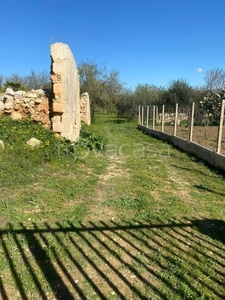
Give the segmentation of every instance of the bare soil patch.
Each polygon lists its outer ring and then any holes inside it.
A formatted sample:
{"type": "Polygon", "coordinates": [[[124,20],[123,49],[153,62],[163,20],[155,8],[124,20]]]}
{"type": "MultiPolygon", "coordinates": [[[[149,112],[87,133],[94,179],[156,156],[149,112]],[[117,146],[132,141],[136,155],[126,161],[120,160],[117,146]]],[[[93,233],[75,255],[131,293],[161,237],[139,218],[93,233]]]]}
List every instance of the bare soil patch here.
{"type": "MultiPolygon", "coordinates": [[[[216,151],[217,143],[218,131],[218,127],[216,126],[210,126],[206,127],[202,126],[195,126],[193,130],[193,142],[197,143],[211,150],[216,151]]],[[[189,138],[189,127],[181,126],[177,126],[177,136],[188,140],[189,138]]],[[[223,130],[221,146],[221,154],[225,154],[225,130],[223,130]]],[[[174,130],[173,126],[165,126],[164,128],[164,132],[168,134],[173,135],[174,130]]],[[[162,127],[158,126],[154,129],[161,131],[161,128],[162,127]]]]}

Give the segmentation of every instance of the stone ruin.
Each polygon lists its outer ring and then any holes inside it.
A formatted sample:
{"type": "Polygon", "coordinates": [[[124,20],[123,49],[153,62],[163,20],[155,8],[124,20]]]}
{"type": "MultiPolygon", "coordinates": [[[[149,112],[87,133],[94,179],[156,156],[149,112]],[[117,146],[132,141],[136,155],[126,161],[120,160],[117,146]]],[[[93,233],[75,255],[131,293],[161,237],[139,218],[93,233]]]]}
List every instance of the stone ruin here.
{"type": "Polygon", "coordinates": [[[74,141],[79,137],[80,127],[81,127],[80,108],[80,101],[79,78],[78,72],[75,61],[73,57],[72,53],[67,45],[60,43],[55,44],[51,45],[51,61],[52,59],[51,68],[52,92],[53,97],[52,102],[52,113],[51,117],[52,127],[53,131],[60,133],[62,136],[74,141]]]}
{"type": "MultiPolygon", "coordinates": [[[[164,116],[164,121],[165,123],[169,123],[173,124],[175,120],[175,113],[165,113],[164,116]]],[[[177,118],[177,124],[180,125],[180,122],[183,121],[188,121],[189,117],[187,114],[183,113],[178,113],[177,118]]],[[[162,123],[162,116],[161,112],[158,116],[157,124],[158,123],[162,123]]]]}
{"type": "Polygon", "coordinates": [[[0,96],[0,115],[8,115],[14,119],[20,119],[28,117],[32,120],[39,122],[45,127],[50,129],[64,137],[72,141],[76,141],[79,137],[82,122],[83,122],[90,126],[91,119],[90,114],[90,105],[88,93],[85,93],[80,96],[80,87],[78,70],[72,53],[68,45],[61,43],[56,43],[51,46],[51,77],[52,87],[51,91],[33,90],[28,92],[22,91],[18,91],[14,92],[11,88],[7,88],[6,92],[0,96]]]}
{"type": "Polygon", "coordinates": [[[80,110],[81,121],[88,125],[90,125],[91,121],[90,104],[89,98],[89,94],[86,92],[81,95],[80,102],[80,108],[81,112],[80,110]]]}
{"type": "Polygon", "coordinates": [[[28,92],[22,91],[18,91],[14,92],[11,88],[7,88],[5,92],[0,99],[0,115],[7,115],[14,119],[20,119],[28,117],[37,122],[39,122],[46,128],[51,128],[51,122],[49,116],[49,100],[50,96],[44,91],[40,89],[38,90],[33,90],[28,92]]]}

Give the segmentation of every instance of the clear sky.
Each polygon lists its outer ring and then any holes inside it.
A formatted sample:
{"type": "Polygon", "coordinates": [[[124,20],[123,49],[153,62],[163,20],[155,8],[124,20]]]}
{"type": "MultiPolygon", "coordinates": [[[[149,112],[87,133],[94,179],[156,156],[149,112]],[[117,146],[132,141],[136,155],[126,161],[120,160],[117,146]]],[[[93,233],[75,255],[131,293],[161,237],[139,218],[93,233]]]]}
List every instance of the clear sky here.
{"type": "Polygon", "coordinates": [[[194,87],[204,85],[205,71],[218,67],[224,69],[225,65],[225,0],[1,0],[0,19],[1,40],[0,49],[0,75],[7,76],[14,73],[24,76],[30,74],[31,68],[38,72],[50,70],[50,43],[61,42],[68,44],[78,65],[82,61],[93,60],[97,63],[105,62],[108,70],[119,69],[121,78],[127,88],[131,87],[134,89],[137,84],[153,84],[166,87],[170,81],[183,78],[194,87]]]}

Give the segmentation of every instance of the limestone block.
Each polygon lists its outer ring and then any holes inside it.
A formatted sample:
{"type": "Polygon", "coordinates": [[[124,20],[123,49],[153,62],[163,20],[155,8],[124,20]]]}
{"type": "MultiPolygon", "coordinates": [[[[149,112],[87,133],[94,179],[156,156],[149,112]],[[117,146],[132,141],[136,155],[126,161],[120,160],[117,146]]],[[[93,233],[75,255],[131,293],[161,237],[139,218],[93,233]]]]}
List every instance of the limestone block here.
{"type": "Polygon", "coordinates": [[[58,94],[62,93],[63,89],[62,88],[62,84],[60,83],[54,83],[53,88],[53,92],[57,94],[58,94]]]}
{"type": "Polygon", "coordinates": [[[39,104],[42,103],[42,99],[41,98],[37,98],[36,100],[35,98],[35,104],[39,104]]]}
{"type": "Polygon", "coordinates": [[[16,91],[14,95],[14,99],[18,99],[23,97],[24,95],[25,93],[26,95],[26,92],[21,90],[17,91],[16,91]]]}
{"type": "Polygon", "coordinates": [[[55,101],[54,103],[53,101],[53,111],[56,113],[64,113],[65,112],[65,108],[63,104],[55,101]]]}
{"type": "Polygon", "coordinates": [[[11,110],[13,107],[13,102],[9,101],[5,103],[4,108],[6,110],[11,110]]]}
{"type": "Polygon", "coordinates": [[[41,89],[38,89],[34,91],[38,96],[44,96],[45,95],[45,91],[41,89]]]}
{"type": "Polygon", "coordinates": [[[18,120],[22,119],[22,117],[20,113],[16,112],[12,112],[10,116],[13,120],[18,120]]]}
{"type": "Polygon", "coordinates": [[[59,115],[54,115],[56,116],[52,117],[51,121],[55,123],[60,123],[61,121],[61,116],[59,115]]]}
{"type": "Polygon", "coordinates": [[[83,93],[81,96],[80,102],[80,106],[81,120],[82,121],[88,125],[90,125],[91,121],[90,104],[89,98],[89,94],[87,93],[83,93]]]}
{"type": "Polygon", "coordinates": [[[19,103],[15,103],[14,108],[15,112],[16,111],[20,109],[20,104],[19,103]]]}
{"type": "Polygon", "coordinates": [[[14,100],[14,98],[13,97],[8,95],[4,95],[3,103],[4,101],[5,103],[10,101],[11,102],[15,101],[14,100]]]}
{"type": "Polygon", "coordinates": [[[0,142],[0,148],[4,149],[5,147],[5,145],[3,141],[1,139],[0,142]]]}
{"type": "Polygon", "coordinates": [[[5,95],[12,96],[12,98],[15,94],[15,93],[12,88],[8,87],[5,92],[5,95]]]}
{"type": "Polygon", "coordinates": [[[53,74],[52,73],[51,78],[52,82],[56,83],[58,83],[56,82],[61,83],[61,75],[53,74]]]}
{"type": "Polygon", "coordinates": [[[40,145],[41,143],[41,141],[33,137],[34,138],[32,138],[26,142],[26,144],[32,147],[36,147],[40,145]]]}
{"type": "Polygon", "coordinates": [[[4,104],[1,100],[0,103],[0,111],[3,110],[4,110],[5,105],[4,104]]]}
{"type": "Polygon", "coordinates": [[[34,92],[29,92],[25,94],[25,97],[28,98],[37,98],[37,94],[34,92]]]}
{"type": "Polygon", "coordinates": [[[35,104],[35,108],[37,111],[41,111],[47,113],[45,114],[49,114],[49,102],[47,101],[44,100],[46,99],[42,99],[42,102],[40,104],[36,105],[35,104]]]}
{"type": "Polygon", "coordinates": [[[63,124],[59,122],[57,123],[53,122],[55,123],[52,123],[52,129],[54,132],[61,133],[63,130],[63,124]]]}

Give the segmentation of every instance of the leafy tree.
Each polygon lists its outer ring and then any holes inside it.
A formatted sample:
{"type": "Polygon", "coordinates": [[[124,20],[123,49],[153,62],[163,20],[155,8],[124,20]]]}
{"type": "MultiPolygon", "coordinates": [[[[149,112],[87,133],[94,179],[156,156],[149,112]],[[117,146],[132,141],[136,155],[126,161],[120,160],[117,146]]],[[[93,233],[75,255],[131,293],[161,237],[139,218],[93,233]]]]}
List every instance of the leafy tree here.
{"type": "Polygon", "coordinates": [[[119,101],[116,104],[117,111],[118,113],[118,117],[124,117],[129,121],[133,120],[137,115],[137,106],[138,108],[137,100],[133,91],[126,89],[125,89],[121,92],[119,101]]]}
{"type": "MultiPolygon", "coordinates": [[[[37,73],[32,69],[30,73],[30,75],[25,76],[21,76],[15,73],[13,73],[9,76],[5,78],[5,81],[3,87],[2,85],[2,89],[4,92],[9,85],[14,91],[19,90],[23,90],[42,89],[46,89],[51,88],[50,74],[46,71],[43,71],[39,73],[37,73]]],[[[1,84],[1,77],[3,82],[3,77],[4,76],[0,77],[0,86],[1,84]]]]}
{"type": "Polygon", "coordinates": [[[12,73],[11,75],[5,78],[4,79],[2,75],[1,78],[1,91],[4,92],[9,87],[13,89],[15,91],[22,90],[26,90],[26,87],[24,86],[23,77],[15,73],[12,73]]]}
{"type": "Polygon", "coordinates": [[[3,86],[2,91],[5,92],[8,87],[12,88],[14,92],[15,91],[22,90],[26,90],[26,89],[22,82],[20,81],[14,81],[6,80],[3,86]]]}
{"type": "Polygon", "coordinates": [[[50,75],[49,72],[45,71],[43,71],[39,73],[37,73],[32,69],[30,73],[30,75],[24,77],[23,81],[25,85],[28,90],[37,89],[47,89],[51,87],[50,75]]]}
{"type": "Polygon", "coordinates": [[[11,75],[5,78],[5,81],[14,82],[21,82],[21,84],[24,84],[24,77],[23,77],[16,73],[12,73],[11,75]]]}
{"type": "Polygon", "coordinates": [[[162,87],[158,87],[154,85],[146,84],[138,84],[135,90],[135,95],[138,105],[145,105],[158,104],[161,102],[161,98],[163,89],[162,87]]]}
{"type": "Polygon", "coordinates": [[[108,72],[106,68],[105,64],[99,65],[92,61],[82,62],[78,67],[80,78],[80,89],[81,93],[87,92],[89,93],[91,109],[91,116],[93,120],[94,114],[97,108],[104,108],[109,112],[114,108],[122,88],[122,84],[119,77],[119,71],[115,70],[108,72]]]}
{"type": "Polygon", "coordinates": [[[120,94],[122,90],[123,87],[119,77],[119,71],[117,70],[111,70],[113,71],[109,72],[107,79],[105,86],[104,84],[103,97],[104,101],[103,106],[107,111],[109,113],[115,110],[116,103],[117,103],[120,98],[120,94]]]}
{"type": "Polygon", "coordinates": [[[136,100],[139,105],[143,105],[152,104],[153,102],[151,91],[151,86],[148,84],[138,84],[135,90],[135,94],[136,100]]]}
{"type": "Polygon", "coordinates": [[[155,86],[156,85],[144,84],[138,84],[135,90],[135,91],[130,90],[128,89],[124,89],[121,93],[119,101],[116,104],[117,109],[118,113],[118,117],[123,117],[127,118],[128,121],[133,120],[137,115],[138,106],[141,105],[157,105],[161,104],[162,100],[162,96],[164,92],[164,88],[155,86]]]}
{"type": "Polygon", "coordinates": [[[193,100],[194,92],[192,87],[183,79],[177,79],[179,80],[174,80],[170,82],[168,89],[165,92],[163,96],[163,101],[169,108],[174,109],[175,104],[178,103],[180,108],[184,110],[185,108],[189,107],[191,103],[193,100]]]}
{"type": "Polygon", "coordinates": [[[221,89],[224,85],[225,87],[225,70],[224,70],[221,68],[214,68],[206,72],[206,74],[204,78],[206,85],[206,89],[209,90],[215,91],[221,89]]]}

